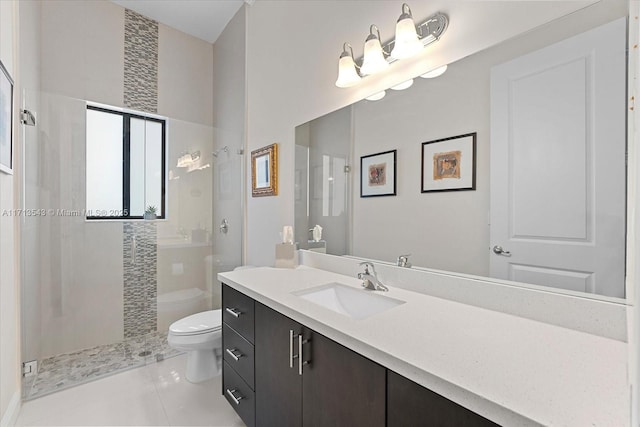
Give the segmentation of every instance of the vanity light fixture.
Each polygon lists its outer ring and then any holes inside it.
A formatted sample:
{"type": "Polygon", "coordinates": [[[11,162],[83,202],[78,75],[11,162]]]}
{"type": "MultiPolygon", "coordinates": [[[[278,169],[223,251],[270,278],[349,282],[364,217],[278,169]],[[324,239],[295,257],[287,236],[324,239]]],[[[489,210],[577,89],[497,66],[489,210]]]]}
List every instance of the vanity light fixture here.
{"type": "Polygon", "coordinates": [[[339,70],[338,77],[335,84],[338,87],[344,88],[353,86],[358,83],[361,79],[356,68],[356,64],[354,60],[352,46],[348,43],[343,43],[343,50],[339,60],[339,70]],[[349,48],[350,52],[346,49],[349,48]]]}
{"type": "Polygon", "coordinates": [[[176,167],[182,168],[186,167],[190,167],[192,165],[197,161],[200,159],[200,151],[198,151],[191,153],[187,152],[179,157],[177,163],[176,167]]]}
{"type": "Polygon", "coordinates": [[[396,27],[396,38],[385,43],[381,41],[379,30],[376,25],[371,25],[369,34],[365,42],[363,57],[355,59],[351,45],[347,43],[343,43],[343,50],[340,56],[338,77],[335,83],[337,87],[346,88],[358,84],[365,76],[381,72],[388,68],[388,64],[392,63],[402,58],[406,58],[419,52],[424,47],[438,40],[447,29],[449,21],[447,15],[438,12],[416,26],[413,19],[411,10],[407,4],[403,2],[402,13],[399,18],[396,27]]]}
{"type": "Polygon", "coordinates": [[[377,73],[385,70],[389,65],[386,59],[387,56],[382,47],[380,39],[380,33],[378,27],[374,24],[370,26],[370,33],[365,42],[364,49],[364,59],[360,71],[363,76],[377,73]]]}
{"type": "Polygon", "coordinates": [[[419,76],[422,78],[434,78],[444,74],[448,67],[447,65],[443,65],[443,66],[437,68],[421,75],[419,76]]]}
{"type": "Polygon", "coordinates": [[[185,153],[178,158],[176,166],[180,168],[187,167],[191,164],[191,155],[187,153],[185,153]]]}
{"type": "Polygon", "coordinates": [[[393,49],[391,52],[391,56],[396,59],[402,59],[410,57],[418,53],[423,47],[423,45],[420,41],[412,15],[410,7],[405,3],[402,4],[402,12],[397,21],[396,28],[395,44],[393,49]]]}

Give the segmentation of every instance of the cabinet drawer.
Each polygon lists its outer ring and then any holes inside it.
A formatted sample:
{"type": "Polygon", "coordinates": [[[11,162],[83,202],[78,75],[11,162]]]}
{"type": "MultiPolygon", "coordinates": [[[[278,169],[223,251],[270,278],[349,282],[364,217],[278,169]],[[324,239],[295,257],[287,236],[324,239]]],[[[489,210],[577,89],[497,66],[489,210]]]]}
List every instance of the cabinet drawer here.
{"type": "Polygon", "coordinates": [[[222,296],[223,308],[222,306],[223,321],[241,335],[248,341],[253,344],[254,342],[254,300],[226,285],[223,285],[222,296]]]}
{"type": "Polygon", "coordinates": [[[223,363],[223,392],[224,396],[247,426],[248,427],[255,427],[255,399],[254,392],[230,366],[225,360],[223,363]]]}
{"type": "Polygon", "coordinates": [[[255,390],[254,381],[254,346],[227,325],[223,325],[223,353],[224,359],[245,381],[251,388],[255,390]]]}

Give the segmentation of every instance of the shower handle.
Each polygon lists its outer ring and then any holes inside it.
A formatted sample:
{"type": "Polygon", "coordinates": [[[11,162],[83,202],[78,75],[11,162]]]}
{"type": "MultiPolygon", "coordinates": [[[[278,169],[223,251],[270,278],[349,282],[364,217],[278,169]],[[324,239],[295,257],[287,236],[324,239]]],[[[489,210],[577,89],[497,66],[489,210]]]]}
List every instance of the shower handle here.
{"type": "Polygon", "coordinates": [[[226,234],[228,233],[229,227],[229,223],[227,219],[225,219],[227,218],[223,219],[219,227],[221,233],[226,234]]]}

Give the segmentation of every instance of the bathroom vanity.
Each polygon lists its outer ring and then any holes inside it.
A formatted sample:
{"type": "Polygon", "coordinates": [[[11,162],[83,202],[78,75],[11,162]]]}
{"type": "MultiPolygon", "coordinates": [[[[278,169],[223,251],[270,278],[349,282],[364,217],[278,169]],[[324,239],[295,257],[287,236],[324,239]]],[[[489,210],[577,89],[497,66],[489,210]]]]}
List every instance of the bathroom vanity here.
{"type": "Polygon", "coordinates": [[[615,365],[626,357],[626,343],[393,287],[385,293],[362,290],[356,278],[308,267],[293,269],[258,268],[218,274],[223,285],[223,394],[248,426],[312,426],[316,425],[391,426],[440,425],[445,426],[546,425],[628,425],[628,407],[626,367],[615,365]],[[336,298],[348,302],[342,308],[333,303],[336,298]],[[612,365],[603,367],[602,358],[611,359],[612,365]]]}

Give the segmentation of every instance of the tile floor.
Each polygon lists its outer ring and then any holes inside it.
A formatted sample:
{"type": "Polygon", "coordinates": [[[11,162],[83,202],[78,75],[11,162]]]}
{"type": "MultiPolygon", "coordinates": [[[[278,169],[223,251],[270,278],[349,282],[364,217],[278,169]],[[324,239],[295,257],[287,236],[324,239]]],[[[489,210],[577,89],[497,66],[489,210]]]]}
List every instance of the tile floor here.
{"type": "Polygon", "coordinates": [[[17,426],[193,426],[244,427],[244,424],[221,394],[221,376],[199,384],[188,383],[184,377],[186,365],[186,354],[178,356],[71,388],[23,403],[17,422],[17,426]]]}
{"type": "Polygon", "coordinates": [[[160,360],[178,355],[180,352],[170,347],[167,342],[167,334],[159,331],[128,339],[122,342],[104,345],[52,357],[40,361],[36,376],[26,377],[23,382],[23,399],[28,400],[39,397],[90,381],[160,360]]]}

